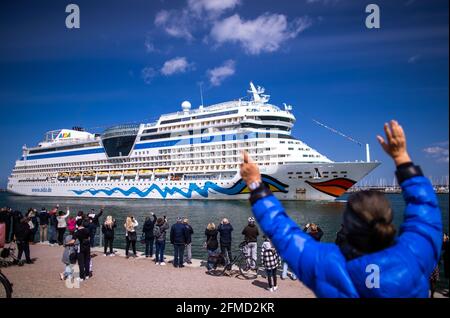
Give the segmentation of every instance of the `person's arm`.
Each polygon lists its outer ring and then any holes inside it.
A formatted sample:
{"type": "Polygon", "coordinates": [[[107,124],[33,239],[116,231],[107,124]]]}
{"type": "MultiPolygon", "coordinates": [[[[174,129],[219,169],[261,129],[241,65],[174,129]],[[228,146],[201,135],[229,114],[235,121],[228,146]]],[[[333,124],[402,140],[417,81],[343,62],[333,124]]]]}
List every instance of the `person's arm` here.
{"type": "Polygon", "coordinates": [[[311,236],[307,234],[288,216],[280,202],[262,182],[262,178],[257,165],[252,162],[247,153],[244,153],[244,162],[241,166],[241,176],[248,185],[256,182],[261,185],[252,191],[250,198],[253,213],[261,228],[270,239],[281,257],[286,261],[291,269],[302,282],[316,293],[321,292],[318,297],[358,297],[358,294],[347,272],[345,259],[335,244],[322,244],[315,241],[311,236]],[[321,280],[317,279],[321,275],[321,280]]]}
{"type": "Polygon", "coordinates": [[[378,140],[385,151],[393,160],[397,168],[396,173],[399,185],[401,186],[406,206],[404,218],[404,222],[401,226],[400,231],[399,241],[405,244],[416,256],[421,267],[429,276],[439,260],[442,241],[442,220],[437,198],[434,192],[432,185],[428,179],[424,177],[420,167],[414,165],[407,151],[406,138],[402,127],[395,121],[391,121],[390,124],[385,124],[385,132],[387,140],[380,136],[377,136],[378,140]]]}
{"type": "Polygon", "coordinates": [[[137,220],[135,220],[133,224],[134,227],[138,227],[139,224],[137,220]]]}
{"type": "Polygon", "coordinates": [[[170,231],[170,240],[171,244],[174,244],[174,227],[172,227],[170,231]]]}
{"type": "Polygon", "coordinates": [[[63,217],[64,219],[67,218],[70,214],[70,210],[68,207],[66,213],[63,217]]]}
{"type": "Polygon", "coordinates": [[[156,215],[153,213],[152,212],[153,219],[153,223],[156,223],[157,219],[156,215]]]}
{"type": "Polygon", "coordinates": [[[323,231],[320,227],[317,227],[318,232],[317,235],[319,242],[323,236],[324,232],[323,231]]]}

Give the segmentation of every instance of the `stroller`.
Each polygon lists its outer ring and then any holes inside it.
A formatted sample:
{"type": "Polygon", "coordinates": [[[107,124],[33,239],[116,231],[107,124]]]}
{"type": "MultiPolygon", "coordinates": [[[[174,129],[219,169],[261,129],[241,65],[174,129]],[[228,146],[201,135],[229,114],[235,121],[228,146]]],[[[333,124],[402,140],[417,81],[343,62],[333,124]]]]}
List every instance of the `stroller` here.
{"type": "Polygon", "coordinates": [[[15,241],[13,241],[7,245],[1,250],[0,255],[0,267],[7,267],[9,266],[18,264],[19,266],[24,264],[20,262],[19,261],[17,255],[17,245],[15,241]]]}

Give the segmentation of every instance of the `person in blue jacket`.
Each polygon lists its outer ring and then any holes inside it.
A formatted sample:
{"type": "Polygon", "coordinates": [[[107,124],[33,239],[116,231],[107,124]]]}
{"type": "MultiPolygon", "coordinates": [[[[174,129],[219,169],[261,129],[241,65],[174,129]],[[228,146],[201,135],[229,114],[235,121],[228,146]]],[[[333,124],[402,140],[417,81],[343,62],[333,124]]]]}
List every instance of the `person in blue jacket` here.
{"type": "Polygon", "coordinates": [[[392,298],[415,297],[429,298],[429,278],[440,257],[442,238],[442,229],[441,214],[436,196],[429,180],[423,176],[421,169],[413,164],[407,152],[405,135],[401,126],[394,120],[385,125],[386,141],[382,136],[376,136],[382,147],[393,160],[397,167],[396,176],[401,187],[406,205],[404,219],[396,238],[396,228],[392,225],[393,213],[389,203],[382,193],[370,191],[364,191],[353,194],[349,197],[343,216],[343,226],[345,238],[339,246],[332,243],[320,243],[304,232],[293,220],[289,218],[281,204],[263,183],[257,165],[252,162],[247,153],[244,153],[244,162],[241,166],[241,174],[251,191],[250,200],[253,212],[262,229],[271,240],[279,253],[303,283],[311,289],[319,297],[387,297],[392,298]]]}

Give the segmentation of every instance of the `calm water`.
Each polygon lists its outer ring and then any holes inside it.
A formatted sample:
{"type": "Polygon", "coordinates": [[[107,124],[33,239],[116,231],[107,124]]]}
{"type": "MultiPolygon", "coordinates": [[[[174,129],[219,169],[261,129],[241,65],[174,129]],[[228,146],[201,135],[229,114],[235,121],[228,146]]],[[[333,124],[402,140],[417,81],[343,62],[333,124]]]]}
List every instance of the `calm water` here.
{"type": "MultiPolygon", "coordinates": [[[[139,221],[139,236],[145,219],[152,211],[158,216],[166,215],[172,225],[178,216],[187,216],[194,230],[192,251],[194,258],[206,258],[206,253],[202,247],[205,240],[204,231],[207,224],[213,221],[217,226],[222,218],[227,217],[235,229],[233,237],[235,251],[242,240],[241,232],[247,223],[247,219],[251,215],[250,204],[246,201],[220,201],[178,200],[174,201],[156,200],[140,200],[61,198],[48,198],[15,196],[0,192],[0,206],[7,206],[25,212],[28,208],[32,207],[38,210],[42,207],[49,209],[59,204],[62,209],[70,208],[74,216],[78,210],[89,211],[92,207],[98,212],[100,208],[104,207],[104,216],[111,215],[118,220],[118,227],[116,233],[115,248],[125,248],[125,233],[123,224],[127,215],[133,215],[139,221]]],[[[341,223],[341,214],[345,205],[345,196],[342,202],[314,202],[310,201],[302,202],[287,201],[283,203],[289,215],[300,225],[313,222],[319,225],[324,231],[323,241],[333,242],[341,223]]],[[[394,221],[397,227],[402,223],[403,217],[404,204],[402,196],[398,194],[387,194],[395,213],[394,221]]],[[[448,234],[449,216],[449,196],[443,194],[438,196],[442,213],[444,231],[448,234]]],[[[166,248],[168,255],[172,254],[172,247],[169,243],[166,248]]],[[[137,247],[141,252],[144,246],[138,242],[137,247]]]]}

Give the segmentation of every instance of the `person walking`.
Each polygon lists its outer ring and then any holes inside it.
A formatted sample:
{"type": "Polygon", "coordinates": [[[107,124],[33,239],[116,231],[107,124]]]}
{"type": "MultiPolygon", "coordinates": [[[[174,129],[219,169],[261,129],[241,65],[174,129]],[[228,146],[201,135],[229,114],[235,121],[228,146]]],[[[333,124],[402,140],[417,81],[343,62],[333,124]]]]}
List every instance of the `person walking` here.
{"type": "Polygon", "coordinates": [[[38,219],[36,210],[32,208],[30,208],[27,213],[26,216],[29,220],[30,230],[31,230],[29,240],[30,243],[34,244],[37,242],[36,239],[39,227],[38,219]]]}
{"type": "Polygon", "coordinates": [[[48,233],[49,215],[47,209],[43,207],[39,212],[38,214],[39,224],[39,234],[40,242],[43,243],[48,242],[48,233]]]}
{"type": "Polygon", "coordinates": [[[385,194],[375,191],[362,191],[350,194],[343,215],[346,243],[340,247],[331,243],[321,243],[302,231],[294,221],[289,218],[282,205],[264,184],[258,166],[252,162],[248,154],[244,152],[241,168],[241,176],[251,191],[250,200],[254,214],[265,233],[272,241],[277,250],[288,263],[303,283],[319,297],[344,297],[429,298],[429,277],[438,263],[442,244],[442,217],[437,198],[431,183],[423,174],[421,168],[413,163],[408,153],[406,138],[402,127],[394,120],[384,126],[386,137],[377,136],[379,142],[384,150],[393,160],[396,166],[396,175],[402,190],[405,203],[404,221],[397,237],[393,219],[393,210],[385,194]]]}
{"type": "Polygon", "coordinates": [[[212,261],[217,258],[217,256],[219,247],[218,238],[217,240],[218,235],[218,231],[214,223],[209,223],[205,231],[206,240],[205,245],[207,250],[208,256],[207,267],[208,273],[211,271],[216,264],[212,261]]]}
{"type": "Polygon", "coordinates": [[[165,218],[158,218],[156,224],[154,228],[155,246],[155,262],[156,264],[161,266],[165,266],[166,264],[164,260],[164,256],[166,240],[166,232],[169,228],[169,225],[165,216],[163,217],[165,218]]]}
{"type": "Polygon", "coordinates": [[[145,247],[145,256],[146,258],[151,257],[149,258],[153,257],[154,237],[154,229],[157,219],[156,215],[152,212],[152,214],[151,212],[152,218],[148,217],[146,219],[143,228],[145,247]]]}
{"type": "Polygon", "coordinates": [[[126,233],[126,256],[127,260],[129,257],[129,253],[130,245],[131,245],[133,253],[133,258],[137,257],[136,249],[136,245],[137,237],[136,228],[139,224],[137,220],[132,216],[128,216],[130,217],[127,217],[126,222],[124,225],[126,233]]]}
{"type": "MultiPolygon", "coordinates": [[[[248,225],[243,229],[242,234],[243,236],[244,234],[244,239],[247,244],[245,248],[247,257],[253,258],[256,268],[251,268],[254,270],[258,269],[257,268],[257,239],[259,235],[259,233],[258,229],[256,225],[256,222],[254,217],[249,217],[248,220],[248,225]]],[[[249,266],[251,265],[250,263],[249,266]]]]}
{"type": "Polygon", "coordinates": [[[57,219],[58,243],[60,246],[63,245],[64,234],[66,230],[67,226],[67,224],[66,220],[70,213],[70,209],[68,207],[66,212],[65,215],[63,211],[59,211],[58,214],[57,219]]]}
{"type": "Polygon", "coordinates": [[[272,245],[271,241],[264,235],[264,242],[261,249],[261,257],[267,276],[269,288],[267,289],[271,292],[278,290],[277,281],[277,269],[279,265],[280,261],[279,255],[275,249],[272,245]]]}
{"type": "Polygon", "coordinates": [[[89,221],[85,219],[83,220],[77,220],[77,229],[73,235],[73,240],[78,240],[80,245],[79,246],[79,250],[77,256],[78,263],[80,272],[80,281],[83,281],[89,279],[91,258],[90,250],[91,252],[90,241],[90,233],[87,228],[89,225],[89,221]]]}
{"type": "Polygon", "coordinates": [[[112,216],[107,216],[106,220],[102,226],[102,232],[104,236],[104,256],[115,256],[113,249],[114,236],[115,234],[116,223],[115,218],[114,220],[112,216]],[[107,251],[109,247],[109,254],[107,251]]]}
{"type": "Polygon", "coordinates": [[[232,236],[233,228],[228,219],[227,218],[223,218],[218,228],[218,231],[220,235],[220,246],[221,252],[224,257],[227,257],[230,262],[232,261],[232,253],[231,249],[232,241],[232,236]]]}
{"type": "MultiPolygon", "coordinates": [[[[284,280],[288,277],[288,270],[290,269],[288,263],[285,261],[281,262],[283,263],[282,268],[282,272],[280,276],[281,279],[284,280]]],[[[290,274],[292,280],[296,280],[298,278],[292,270],[290,274]]]]}
{"type": "Polygon", "coordinates": [[[186,244],[184,261],[188,264],[192,264],[192,236],[194,233],[194,231],[192,227],[189,223],[189,219],[188,218],[184,218],[183,220],[183,224],[185,225],[187,233],[187,242],[186,244]]]}

